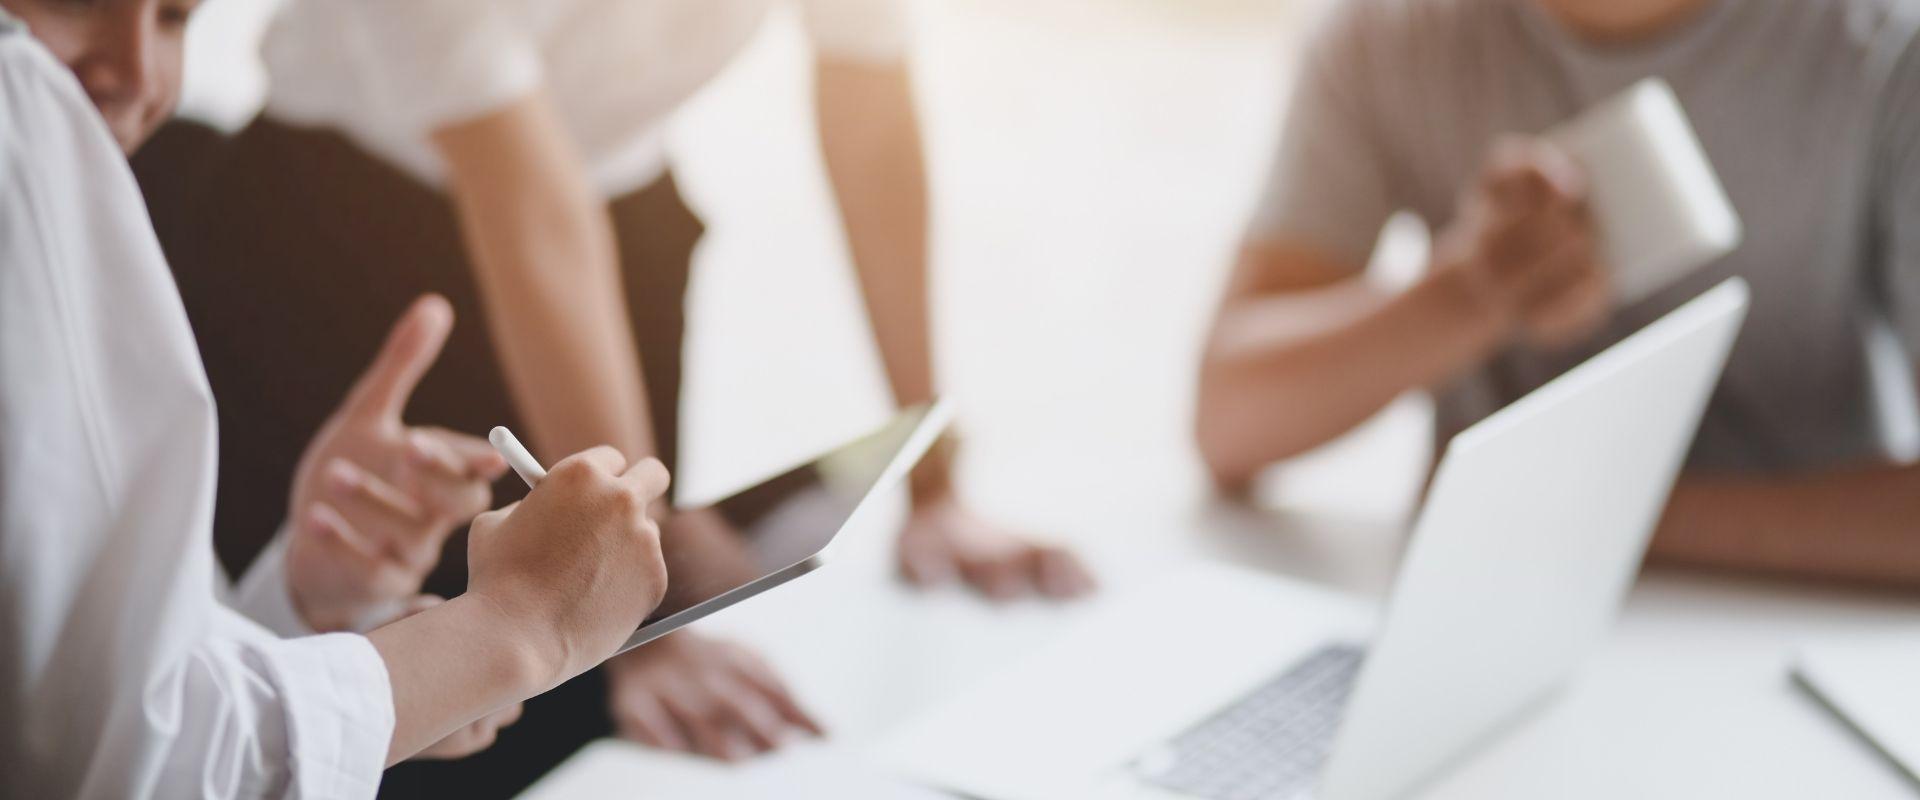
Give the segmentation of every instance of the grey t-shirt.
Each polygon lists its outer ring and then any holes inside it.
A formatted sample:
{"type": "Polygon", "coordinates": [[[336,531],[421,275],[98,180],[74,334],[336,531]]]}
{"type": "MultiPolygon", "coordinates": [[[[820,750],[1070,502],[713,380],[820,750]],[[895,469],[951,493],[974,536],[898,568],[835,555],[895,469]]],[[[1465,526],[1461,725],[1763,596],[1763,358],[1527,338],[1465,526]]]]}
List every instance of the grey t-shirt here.
{"type": "Polygon", "coordinates": [[[1736,251],[1650,299],[1620,310],[1590,345],[1554,355],[1514,348],[1436,395],[1441,441],[1730,275],[1744,276],[1754,289],[1750,316],[1701,429],[1692,466],[1708,470],[1784,472],[1826,467],[1882,456],[1862,331],[1873,320],[1890,320],[1909,354],[1920,353],[1920,48],[1911,47],[1920,4],[1906,0],[1713,0],[1690,20],[1650,42],[1604,47],[1578,38],[1530,0],[1343,0],[1306,55],[1273,172],[1249,234],[1255,240],[1303,242],[1357,266],[1365,264],[1383,223],[1397,210],[1411,210],[1437,229],[1451,219],[1459,189],[1476,175],[1488,147],[1501,133],[1539,133],[1645,77],[1660,75],[1674,86],[1745,225],[1745,240],[1736,251]]]}

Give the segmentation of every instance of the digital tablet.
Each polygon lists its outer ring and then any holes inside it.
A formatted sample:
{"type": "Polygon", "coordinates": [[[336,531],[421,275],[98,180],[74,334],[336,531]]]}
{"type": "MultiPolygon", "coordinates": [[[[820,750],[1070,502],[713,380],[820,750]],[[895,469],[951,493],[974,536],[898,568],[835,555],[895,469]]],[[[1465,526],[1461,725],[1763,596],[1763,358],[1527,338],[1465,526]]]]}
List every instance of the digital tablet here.
{"type": "Polygon", "coordinates": [[[880,494],[893,486],[925,453],[950,422],[951,410],[944,401],[906,409],[879,429],[705,507],[677,511],[661,529],[669,579],[666,597],[619,650],[624,652],[819,568],[836,540],[880,494]]]}

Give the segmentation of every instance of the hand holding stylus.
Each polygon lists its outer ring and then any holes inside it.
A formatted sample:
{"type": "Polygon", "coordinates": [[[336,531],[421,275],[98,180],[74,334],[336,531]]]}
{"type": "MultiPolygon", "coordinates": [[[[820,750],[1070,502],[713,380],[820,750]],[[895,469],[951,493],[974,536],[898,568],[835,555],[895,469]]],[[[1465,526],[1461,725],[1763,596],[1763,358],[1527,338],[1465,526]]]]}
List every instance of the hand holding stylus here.
{"type": "Polygon", "coordinates": [[[542,469],[506,428],[495,428],[489,440],[533,489],[520,503],[478,516],[469,536],[469,593],[504,611],[513,625],[550,645],[540,649],[546,689],[601,663],[617,649],[663,598],[667,580],[657,522],[648,516],[648,507],[665,493],[670,478],[659,460],[646,458],[629,465],[622,455],[610,447],[597,447],[559,461],[550,472],[542,469]]]}

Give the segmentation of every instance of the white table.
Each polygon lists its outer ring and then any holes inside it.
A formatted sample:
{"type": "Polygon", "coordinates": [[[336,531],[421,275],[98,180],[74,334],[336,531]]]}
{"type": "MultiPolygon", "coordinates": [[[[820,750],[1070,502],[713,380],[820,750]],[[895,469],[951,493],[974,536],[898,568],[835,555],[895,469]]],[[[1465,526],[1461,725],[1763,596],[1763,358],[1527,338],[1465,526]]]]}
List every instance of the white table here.
{"type": "MultiPolygon", "coordinates": [[[[1913,787],[1789,684],[1785,664],[1789,647],[1810,638],[1911,628],[1915,618],[1912,598],[1691,574],[1654,573],[1634,588],[1615,634],[1565,695],[1432,787],[1431,798],[1640,797],[1912,797],[1913,787]]],[[[535,798],[592,797],[617,787],[643,795],[652,784],[665,796],[762,797],[812,787],[843,797],[918,797],[930,795],[871,774],[862,751],[912,714],[1043,643],[1105,600],[1062,609],[1030,604],[995,607],[953,591],[922,594],[901,587],[892,576],[884,531],[861,531],[852,556],[782,591],[780,602],[747,604],[713,620],[715,627],[762,645],[834,731],[833,744],[734,770],[621,745],[599,747],[561,768],[528,795],[535,798]]],[[[1176,559],[1223,557],[1374,597],[1386,591],[1398,550],[1399,524],[1284,510],[1250,510],[1210,502],[1192,485],[1178,492],[1127,466],[1104,476],[1099,465],[1081,464],[1066,492],[1024,497],[994,493],[996,510],[1090,547],[1111,596],[1141,583],[1176,559]]],[[[1364,462],[1320,465],[1343,470],[1364,462]]]]}

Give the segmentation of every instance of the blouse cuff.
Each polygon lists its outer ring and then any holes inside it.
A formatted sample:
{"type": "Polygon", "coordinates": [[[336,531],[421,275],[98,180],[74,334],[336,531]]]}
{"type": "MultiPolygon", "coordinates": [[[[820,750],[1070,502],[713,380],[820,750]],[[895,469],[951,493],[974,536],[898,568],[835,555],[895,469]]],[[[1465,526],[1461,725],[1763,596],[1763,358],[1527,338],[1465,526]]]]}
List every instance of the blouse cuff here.
{"type": "Polygon", "coordinates": [[[394,730],[395,718],[390,681],[383,660],[368,638],[355,634],[327,634],[278,643],[278,657],[269,659],[284,694],[291,773],[291,796],[298,798],[371,798],[376,795],[394,730]]]}

